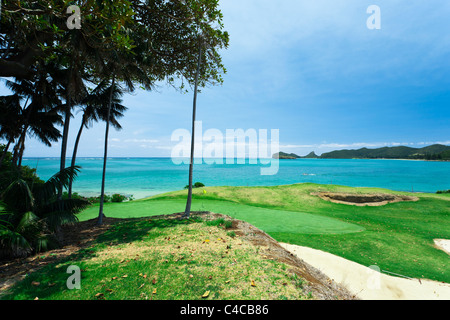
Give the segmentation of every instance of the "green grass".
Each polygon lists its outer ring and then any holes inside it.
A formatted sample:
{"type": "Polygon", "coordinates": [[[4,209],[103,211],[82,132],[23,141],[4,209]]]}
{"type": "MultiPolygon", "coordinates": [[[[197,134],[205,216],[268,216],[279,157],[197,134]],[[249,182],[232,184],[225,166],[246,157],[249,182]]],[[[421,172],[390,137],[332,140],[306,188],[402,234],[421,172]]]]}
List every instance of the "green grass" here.
{"type": "MultiPolygon", "coordinates": [[[[198,199],[194,199],[191,209],[194,211],[210,211],[225,214],[237,219],[243,220],[255,225],[267,232],[289,232],[315,234],[332,233],[336,234],[358,232],[365,230],[362,227],[333,218],[319,216],[305,213],[263,208],[220,200],[198,199]],[[289,220],[289,224],[285,223],[289,220]]],[[[146,217],[150,216],[184,211],[185,203],[185,199],[168,199],[166,200],[155,200],[137,201],[120,204],[106,204],[104,208],[104,212],[107,217],[122,218],[127,218],[146,217]]],[[[98,216],[98,205],[85,210],[79,217],[80,220],[88,220],[98,216]]]]}
{"type": "Polygon", "coordinates": [[[145,219],[123,222],[115,225],[99,237],[94,245],[77,253],[62,261],[56,262],[28,275],[24,280],[14,286],[2,299],[77,300],[202,300],[219,299],[223,300],[294,299],[305,299],[309,297],[309,292],[303,292],[303,280],[289,271],[289,267],[284,264],[265,259],[258,253],[260,249],[236,237],[227,235],[226,223],[222,221],[207,223],[197,218],[187,220],[145,219]],[[69,275],[66,271],[70,265],[77,265],[81,270],[81,289],[69,290],[66,284],[69,275]]]}
{"type": "MultiPolygon", "coordinates": [[[[148,199],[123,203],[109,203],[104,206],[107,217],[125,218],[150,217],[118,224],[97,239],[97,243],[66,259],[29,274],[23,281],[14,286],[4,299],[123,299],[279,299],[302,299],[310,295],[302,289],[304,281],[291,275],[286,265],[260,258],[259,248],[244,244],[225,220],[204,222],[197,219],[182,221],[151,218],[151,216],[184,211],[186,190],[156,196],[148,199]],[[82,290],[68,290],[66,286],[68,265],[78,265],[82,271],[82,290]],[[202,298],[205,292],[209,292],[208,297],[202,298]]],[[[194,190],[192,210],[222,213],[248,222],[265,231],[278,241],[310,247],[332,253],[367,266],[376,265],[385,270],[410,277],[430,279],[450,283],[449,255],[433,246],[433,238],[450,239],[450,194],[413,194],[421,199],[417,202],[401,202],[378,207],[359,207],[327,202],[310,194],[320,191],[363,193],[391,193],[408,195],[408,193],[372,188],[354,188],[330,185],[300,184],[296,185],[268,187],[213,187],[194,190]]],[[[97,218],[99,206],[93,206],[79,214],[80,221],[97,218]]]]}
{"type": "MultiPolygon", "coordinates": [[[[413,193],[421,199],[417,202],[408,202],[394,203],[379,207],[359,207],[327,202],[310,194],[319,191],[364,193],[385,193],[411,195],[410,193],[374,188],[355,188],[331,185],[299,184],[298,185],[267,187],[211,187],[194,190],[193,210],[208,210],[229,215],[248,222],[265,231],[278,241],[310,247],[332,253],[367,266],[378,265],[381,269],[410,277],[425,278],[450,283],[449,257],[446,253],[433,247],[433,238],[450,239],[450,194],[431,194],[413,193]]],[[[142,216],[183,211],[186,191],[179,191],[156,196],[149,199],[120,204],[105,205],[106,216],[117,217],[142,216]]],[[[93,218],[98,214],[98,208],[93,207],[80,214],[81,219],[93,218]]]]}

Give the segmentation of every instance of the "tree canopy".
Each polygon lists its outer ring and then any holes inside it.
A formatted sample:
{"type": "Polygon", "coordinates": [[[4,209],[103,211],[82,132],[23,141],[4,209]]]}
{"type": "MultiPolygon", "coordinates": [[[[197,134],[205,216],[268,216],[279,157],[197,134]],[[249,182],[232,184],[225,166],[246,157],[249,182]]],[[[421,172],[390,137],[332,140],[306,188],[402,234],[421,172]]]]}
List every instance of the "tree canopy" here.
{"type": "Polygon", "coordinates": [[[146,0],[142,1],[108,0],[101,1],[95,0],[74,1],[52,0],[12,0],[2,4],[0,27],[0,77],[30,78],[39,71],[37,67],[39,61],[53,62],[67,69],[72,63],[83,67],[86,76],[92,80],[99,79],[107,66],[119,55],[127,59],[129,65],[125,74],[120,78],[133,88],[133,84],[138,83],[149,89],[155,81],[167,81],[172,84],[178,79],[185,79],[192,83],[195,77],[196,57],[199,41],[210,49],[209,54],[204,54],[199,86],[209,83],[222,83],[221,75],[225,70],[218,51],[228,46],[229,37],[227,32],[223,31],[222,14],[218,7],[218,0],[146,0]],[[80,7],[81,29],[69,29],[66,22],[70,16],[67,12],[68,5],[76,5],[80,7]]]}

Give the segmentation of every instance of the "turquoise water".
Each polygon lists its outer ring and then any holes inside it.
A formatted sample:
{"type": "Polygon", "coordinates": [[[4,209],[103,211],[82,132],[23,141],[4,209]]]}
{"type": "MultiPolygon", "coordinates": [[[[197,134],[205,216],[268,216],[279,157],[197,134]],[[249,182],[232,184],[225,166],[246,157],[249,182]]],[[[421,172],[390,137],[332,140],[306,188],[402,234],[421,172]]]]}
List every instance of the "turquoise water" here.
{"type": "MultiPolygon", "coordinates": [[[[309,159],[299,159],[297,160],[279,160],[279,169],[277,174],[272,176],[264,176],[260,174],[261,168],[267,168],[271,165],[261,164],[239,164],[208,164],[195,164],[194,169],[194,182],[198,181],[208,186],[261,186],[280,185],[309,182],[323,184],[334,184],[358,187],[380,187],[399,191],[432,192],[439,190],[450,189],[450,162],[411,161],[405,160],[309,159]]],[[[107,193],[133,194],[136,199],[171,191],[180,190],[188,183],[188,165],[175,165],[170,158],[109,158],[107,164],[106,184],[105,188],[107,193]]],[[[83,168],[74,184],[74,191],[86,195],[100,195],[102,168],[103,162],[102,158],[79,158],[76,163],[83,168]]],[[[23,164],[37,169],[37,173],[42,179],[46,180],[59,170],[59,158],[29,158],[24,160],[23,164]]]]}

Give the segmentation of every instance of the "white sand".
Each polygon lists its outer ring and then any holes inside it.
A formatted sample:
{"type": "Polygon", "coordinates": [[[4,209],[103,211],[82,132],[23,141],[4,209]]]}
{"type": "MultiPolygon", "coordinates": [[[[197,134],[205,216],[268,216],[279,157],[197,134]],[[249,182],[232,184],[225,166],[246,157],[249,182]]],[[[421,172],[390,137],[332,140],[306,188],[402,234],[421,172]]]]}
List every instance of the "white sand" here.
{"type": "Polygon", "coordinates": [[[440,249],[444,251],[450,255],[450,240],[442,239],[435,239],[434,242],[436,246],[440,249]]]}
{"type": "Polygon", "coordinates": [[[450,300],[450,284],[428,280],[408,279],[386,275],[364,266],[337,256],[322,251],[309,248],[281,243],[281,245],[307,263],[319,270],[331,279],[345,287],[358,298],[364,300],[450,300]]]}

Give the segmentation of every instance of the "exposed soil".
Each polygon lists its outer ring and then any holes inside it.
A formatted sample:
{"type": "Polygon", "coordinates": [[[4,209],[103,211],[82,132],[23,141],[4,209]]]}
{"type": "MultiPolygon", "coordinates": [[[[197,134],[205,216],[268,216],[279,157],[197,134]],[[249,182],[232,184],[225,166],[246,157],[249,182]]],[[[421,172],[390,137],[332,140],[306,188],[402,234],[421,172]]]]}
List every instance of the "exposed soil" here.
{"type": "Polygon", "coordinates": [[[420,199],[417,197],[400,195],[386,194],[365,194],[343,193],[339,193],[322,192],[318,193],[312,193],[311,195],[319,196],[321,199],[335,203],[345,204],[359,206],[381,206],[390,203],[400,202],[405,201],[417,201],[420,199]]]}
{"type": "MultiPolygon", "coordinates": [[[[232,220],[232,226],[228,231],[234,231],[236,235],[256,246],[260,247],[259,251],[264,259],[270,259],[287,264],[290,268],[290,271],[302,277],[306,282],[303,289],[307,292],[311,292],[315,299],[326,300],[350,300],[355,299],[355,296],[320,272],[282,247],[279,243],[267,234],[246,222],[234,219],[230,217],[219,214],[208,212],[197,212],[191,214],[194,216],[200,216],[204,219],[211,219],[224,218],[227,220],[232,220]]],[[[25,277],[27,273],[31,273],[46,265],[68,256],[83,248],[89,247],[95,240],[97,236],[109,229],[114,223],[130,220],[138,220],[136,219],[115,219],[104,217],[104,224],[100,227],[96,226],[96,219],[77,223],[77,224],[63,228],[63,246],[59,249],[49,251],[23,259],[18,259],[7,261],[0,261],[0,294],[11,286],[25,277]]],[[[152,217],[152,219],[162,218],[175,219],[180,219],[182,214],[178,213],[176,214],[152,217]]]]}

